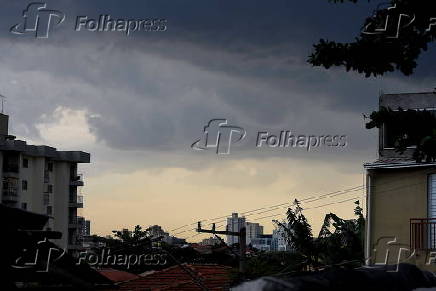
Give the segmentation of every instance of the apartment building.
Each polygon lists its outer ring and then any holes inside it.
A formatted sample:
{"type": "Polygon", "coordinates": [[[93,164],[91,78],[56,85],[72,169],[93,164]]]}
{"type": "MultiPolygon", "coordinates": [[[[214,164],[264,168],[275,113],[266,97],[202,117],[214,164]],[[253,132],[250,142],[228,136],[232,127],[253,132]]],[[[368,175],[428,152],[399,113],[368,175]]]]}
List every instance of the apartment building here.
{"type": "MultiPolygon", "coordinates": [[[[365,256],[369,265],[380,264],[396,264],[402,262],[413,263],[425,269],[436,271],[436,260],[431,258],[435,256],[436,246],[436,162],[420,162],[413,158],[413,153],[417,145],[410,144],[405,152],[401,154],[394,149],[395,121],[391,124],[384,124],[379,131],[379,142],[378,159],[373,162],[364,164],[366,171],[367,194],[365,256]]],[[[402,109],[425,110],[436,113],[436,93],[431,92],[427,93],[397,94],[385,94],[380,96],[379,103],[380,107],[388,107],[394,110],[402,109]]]]}
{"type": "Polygon", "coordinates": [[[253,248],[254,248],[261,251],[272,251],[273,249],[273,236],[270,234],[263,234],[258,237],[253,239],[251,243],[253,248]]]}
{"type": "MultiPolygon", "coordinates": [[[[246,222],[245,217],[240,217],[239,218],[238,213],[232,213],[232,216],[227,218],[227,224],[226,228],[227,231],[238,232],[244,227],[246,227],[246,222]]],[[[232,236],[228,235],[227,238],[227,243],[229,246],[239,242],[239,238],[236,236],[232,236]]]]}
{"type": "Polygon", "coordinates": [[[272,244],[272,250],[277,251],[287,251],[291,250],[291,248],[288,243],[286,237],[286,232],[283,226],[278,226],[273,230],[272,239],[273,237],[272,244]]]}
{"type": "Polygon", "coordinates": [[[246,244],[249,245],[253,239],[260,237],[263,233],[263,226],[262,226],[258,223],[246,222],[246,244]]]}
{"type": "Polygon", "coordinates": [[[29,145],[25,141],[19,140],[8,133],[8,115],[0,114],[0,176],[2,180],[1,202],[7,206],[25,209],[31,212],[48,215],[50,219],[44,229],[62,232],[62,238],[53,242],[71,252],[81,248],[81,242],[78,238],[79,218],[77,214],[77,208],[83,208],[83,196],[78,194],[78,188],[84,185],[82,177],[78,172],[78,163],[90,163],[90,154],[82,151],[59,151],[55,148],[44,145],[29,145]]]}

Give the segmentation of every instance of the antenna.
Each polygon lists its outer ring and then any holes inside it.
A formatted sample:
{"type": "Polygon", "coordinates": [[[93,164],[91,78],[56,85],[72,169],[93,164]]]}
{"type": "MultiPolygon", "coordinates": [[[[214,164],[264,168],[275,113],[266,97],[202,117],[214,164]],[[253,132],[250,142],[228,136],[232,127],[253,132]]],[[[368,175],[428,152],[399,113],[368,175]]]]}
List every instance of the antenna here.
{"type": "Polygon", "coordinates": [[[1,112],[3,115],[4,111],[4,102],[6,98],[6,96],[5,96],[1,94],[0,93],[1,103],[1,112]]]}

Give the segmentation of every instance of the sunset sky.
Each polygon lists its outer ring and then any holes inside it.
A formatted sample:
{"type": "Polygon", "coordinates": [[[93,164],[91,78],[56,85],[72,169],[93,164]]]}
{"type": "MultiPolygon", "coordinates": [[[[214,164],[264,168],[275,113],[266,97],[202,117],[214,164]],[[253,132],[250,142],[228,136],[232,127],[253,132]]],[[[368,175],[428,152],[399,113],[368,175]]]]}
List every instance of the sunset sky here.
{"type": "MultiPolygon", "coordinates": [[[[51,30],[48,40],[10,34],[9,28],[23,20],[22,12],[31,1],[2,1],[0,24],[0,94],[7,96],[5,113],[10,115],[10,133],[35,144],[47,144],[62,150],[82,150],[91,153],[91,164],[79,166],[85,177],[83,215],[92,221],[92,233],[105,235],[116,229],[159,224],[172,234],[187,230],[177,236],[198,240],[204,236],[194,236],[193,225],[171,232],[171,230],[194,222],[270,206],[362,185],[364,173],[362,163],[377,159],[377,131],[365,129],[363,115],[377,109],[379,92],[391,93],[432,91],[436,86],[435,73],[431,68],[435,61],[435,51],[422,54],[416,73],[411,78],[395,73],[376,78],[370,78],[338,68],[328,70],[312,67],[306,62],[314,44],[321,38],[340,41],[352,41],[359,32],[364,20],[376,8],[378,1],[355,4],[334,4],[323,1],[196,1],[192,0],[120,1],[111,0],[79,1],[65,0],[47,1],[47,7],[66,13],[65,22],[51,30]],[[255,148],[258,131],[278,132],[286,130],[305,135],[347,135],[347,146],[341,149],[255,148]],[[167,30],[162,32],[136,32],[128,36],[120,32],[74,31],[76,17],[81,15],[96,18],[104,14],[120,19],[163,18],[167,20],[167,30]],[[217,155],[212,151],[193,151],[190,145],[202,136],[204,126],[213,118],[228,119],[229,123],[246,129],[247,137],[232,148],[230,155],[217,155]]],[[[334,212],[344,217],[351,217],[354,205],[351,201],[307,210],[306,214],[317,230],[325,213],[334,212]]],[[[312,207],[363,195],[361,189],[339,197],[313,202],[302,207],[312,207]]],[[[271,218],[255,220],[278,211],[246,217],[250,221],[264,224],[267,233],[272,231],[271,218]]]]}

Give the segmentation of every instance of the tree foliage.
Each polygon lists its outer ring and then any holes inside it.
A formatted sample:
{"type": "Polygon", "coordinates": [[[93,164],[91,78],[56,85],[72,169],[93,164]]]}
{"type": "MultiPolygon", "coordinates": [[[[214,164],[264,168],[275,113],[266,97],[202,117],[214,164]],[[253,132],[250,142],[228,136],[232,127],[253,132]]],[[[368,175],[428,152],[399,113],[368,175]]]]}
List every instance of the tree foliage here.
{"type": "Polygon", "coordinates": [[[335,214],[331,213],[326,215],[319,234],[317,238],[313,237],[311,227],[304,215],[299,201],[295,199],[293,207],[288,209],[287,214],[287,222],[282,222],[274,221],[276,224],[284,229],[286,238],[293,252],[297,255],[301,257],[301,263],[302,269],[316,269],[322,266],[347,262],[363,262],[363,245],[364,227],[365,223],[362,211],[358,201],[355,202],[356,206],[353,212],[358,218],[347,220],[340,218],[335,214]]]}
{"type": "MultiPolygon", "coordinates": [[[[400,71],[405,75],[411,75],[416,67],[419,55],[428,49],[428,44],[432,42],[436,37],[436,1],[398,0],[390,0],[389,4],[378,8],[373,14],[364,21],[360,35],[356,37],[354,42],[348,43],[340,43],[323,39],[314,45],[314,50],[307,61],[314,66],[322,66],[328,69],[333,66],[340,66],[345,67],[347,71],[356,71],[363,74],[367,77],[381,75],[387,72],[400,71]]],[[[335,3],[352,2],[356,4],[357,0],[328,0],[335,3]]]]}
{"type": "Polygon", "coordinates": [[[137,225],[136,225],[133,231],[127,230],[129,229],[119,230],[115,230],[111,232],[113,233],[115,238],[117,239],[122,243],[127,245],[134,246],[140,245],[149,244],[151,241],[149,237],[149,233],[147,230],[143,231],[141,226],[137,225]]]}
{"type": "Polygon", "coordinates": [[[370,120],[366,125],[367,129],[387,127],[394,141],[394,147],[397,152],[404,153],[409,146],[416,146],[413,153],[413,158],[418,162],[434,162],[436,159],[436,118],[434,114],[425,110],[420,111],[411,109],[407,110],[400,108],[396,111],[386,107],[381,107],[379,111],[375,111],[371,113],[370,120]]]}

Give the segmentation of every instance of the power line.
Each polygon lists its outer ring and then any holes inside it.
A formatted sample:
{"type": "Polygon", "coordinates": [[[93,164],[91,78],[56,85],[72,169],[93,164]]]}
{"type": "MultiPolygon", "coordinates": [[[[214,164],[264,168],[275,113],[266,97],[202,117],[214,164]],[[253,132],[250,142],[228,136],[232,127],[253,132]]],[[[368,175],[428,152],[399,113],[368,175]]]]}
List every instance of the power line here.
{"type": "MultiPolygon", "coordinates": [[[[317,198],[316,200],[306,202],[308,203],[327,198],[331,195],[335,194],[337,194],[333,196],[343,195],[346,194],[350,192],[362,190],[363,189],[363,185],[359,185],[354,187],[336,191],[320,195],[318,195],[302,199],[302,200],[299,201],[302,202],[312,199],[317,198]]],[[[260,210],[269,209],[286,205],[289,205],[293,203],[287,202],[285,203],[278,204],[276,205],[268,206],[256,209],[249,210],[241,213],[241,214],[246,216],[253,215],[253,214],[246,215],[244,214],[255,212],[260,210]]],[[[224,215],[226,216],[215,217],[217,218],[207,219],[201,220],[201,222],[210,221],[216,221],[217,219],[226,218],[230,216],[228,215],[224,215]]],[[[182,229],[191,225],[194,225],[198,222],[194,222],[194,223],[184,225],[180,227],[176,228],[170,231],[175,231],[181,229],[182,229]]]]}
{"type": "MultiPolygon", "coordinates": [[[[350,188],[343,190],[332,192],[318,196],[314,196],[300,200],[300,202],[306,200],[310,200],[303,203],[310,203],[324,199],[328,197],[335,197],[349,193],[359,191],[365,189],[361,186],[350,188]]],[[[415,183],[406,185],[402,185],[387,189],[384,189],[380,191],[377,191],[377,195],[380,195],[382,193],[388,193],[397,190],[415,186],[427,183],[425,182],[419,182],[415,183]]],[[[364,193],[363,195],[342,201],[335,202],[324,204],[317,206],[309,208],[304,208],[304,210],[318,209],[327,206],[340,203],[341,202],[347,202],[356,199],[360,197],[363,198],[367,196],[364,193]]],[[[271,217],[282,215],[282,213],[279,213],[271,215],[262,217],[259,218],[255,217],[252,219],[258,220],[266,218],[271,217]]],[[[266,209],[278,206],[287,205],[293,204],[288,202],[289,203],[284,203],[268,207],[264,207],[261,209],[266,209]]],[[[246,216],[257,215],[278,209],[276,208],[258,213],[253,213],[246,216]]],[[[398,183],[383,183],[371,187],[376,187],[394,184],[398,183]]],[[[188,230],[182,232],[192,232],[196,229],[188,230]]],[[[224,222],[227,220],[222,220],[214,223],[224,222]]],[[[418,173],[413,176],[421,175],[423,173],[418,173]]],[[[228,217],[227,215],[222,217],[228,217]]]]}

